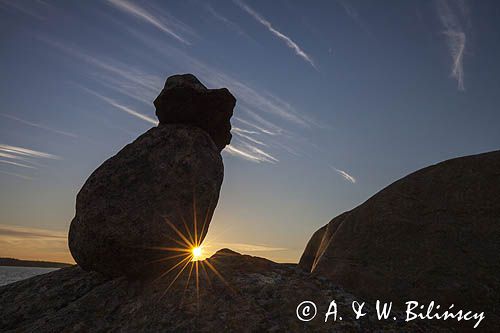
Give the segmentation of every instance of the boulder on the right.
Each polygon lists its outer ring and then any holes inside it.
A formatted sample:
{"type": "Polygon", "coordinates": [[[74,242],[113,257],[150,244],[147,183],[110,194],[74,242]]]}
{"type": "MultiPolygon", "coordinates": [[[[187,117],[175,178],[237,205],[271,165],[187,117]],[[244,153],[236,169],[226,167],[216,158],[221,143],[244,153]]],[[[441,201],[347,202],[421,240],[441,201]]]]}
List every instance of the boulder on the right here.
{"type": "Polygon", "coordinates": [[[489,312],[490,316],[498,316],[500,300],[500,150],[487,153],[448,160],[417,171],[393,183],[356,208],[335,218],[327,225],[316,232],[309,242],[299,264],[304,269],[329,279],[348,290],[368,299],[402,302],[413,300],[424,302],[436,301],[441,304],[442,312],[455,303],[455,309],[466,309],[489,312]]]}

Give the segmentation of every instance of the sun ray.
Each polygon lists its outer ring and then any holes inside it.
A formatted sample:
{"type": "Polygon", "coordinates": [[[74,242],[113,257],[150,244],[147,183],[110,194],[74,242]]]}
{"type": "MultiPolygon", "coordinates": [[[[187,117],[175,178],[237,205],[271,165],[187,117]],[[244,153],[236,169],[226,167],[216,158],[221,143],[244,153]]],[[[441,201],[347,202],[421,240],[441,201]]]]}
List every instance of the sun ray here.
{"type": "Polygon", "coordinates": [[[193,187],[193,213],[194,231],[194,243],[197,248],[200,244],[198,243],[197,226],[197,219],[196,200],[196,196],[195,187],[193,187]]]}
{"type": "Polygon", "coordinates": [[[190,262],[191,256],[187,256],[187,257],[183,259],[176,264],[165,272],[161,274],[158,278],[155,279],[155,281],[157,281],[182,264],[187,261],[188,262],[190,262]]]}
{"type": "Polygon", "coordinates": [[[189,249],[183,248],[165,247],[150,247],[150,249],[161,250],[167,251],[184,252],[190,252],[189,249]]]}
{"type": "Polygon", "coordinates": [[[211,209],[213,202],[213,198],[214,200],[213,196],[210,200],[209,205],[208,203],[207,209],[205,213],[205,216],[201,231],[200,236],[203,237],[209,216],[210,215],[209,213],[211,209]]]}
{"type": "Polygon", "coordinates": [[[180,307],[182,307],[184,303],[186,293],[190,283],[193,270],[195,264],[192,260],[190,263],[190,266],[188,276],[185,283],[180,302],[180,307]]]}
{"type": "Polygon", "coordinates": [[[209,260],[205,260],[203,263],[207,265],[215,274],[234,294],[237,294],[236,290],[231,286],[215,267],[215,266],[211,264],[209,260]]]}
{"type": "Polygon", "coordinates": [[[196,292],[197,298],[198,312],[199,310],[199,276],[199,261],[195,261],[195,267],[196,285],[196,292]]]}
{"type": "Polygon", "coordinates": [[[188,253],[183,253],[175,255],[174,255],[161,258],[148,262],[147,264],[159,263],[160,262],[166,261],[170,259],[173,259],[181,257],[190,256],[190,254],[188,253]]]}
{"type": "Polygon", "coordinates": [[[188,237],[189,237],[191,245],[192,244],[196,244],[194,240],[190,230],[186,221],[183,215],[180,211],[179,207],[177,207],[177,213],[181,220],[184,226],[184,228],[186,231],[188,237]]]}
{"type": "Polygon", "coordinates": [[[189,261],[185,263],[185,264],[176,275],[172,281],[170,283],[167,288],[164,292],[165,295],[178,278],[185,269],[190,262],[191,261],[189,261]]]}
{"type": "Polygon", "coordinates": [[[176,243],[181,246],[182,246],[182,248],[187,250],[188,252],[191,245],[188,245],[183,242],[180,241],[171,237],[168,237],[168,239],[176,243]]]}
{"type": "Polygon", "coordinates": [[[185,243],[188,247],[188,248],[192,248],[193,246],[193,245],[177,228],[173,223],[171,223],[169,219],[166,219],[166,221],[170,226],[177,234],[185,243]]]}
{"type": "Polygon", "coordinates": [[[192,261],[190,262],[191,264],[187,280],[186,279],[186,283],[184,289],[184,293],[185,293],[188,287],[192,274],[193,269],[195,265],[195,262],[192,261]]]}
{"type": "Polygon", "coordinates": [[[212,286],[212,282],[210,277],[205,267],[204,262],[205,261],[200,261],[200,265],[204,273],[206,280],[208,283],[211,288],[212,286]]]}

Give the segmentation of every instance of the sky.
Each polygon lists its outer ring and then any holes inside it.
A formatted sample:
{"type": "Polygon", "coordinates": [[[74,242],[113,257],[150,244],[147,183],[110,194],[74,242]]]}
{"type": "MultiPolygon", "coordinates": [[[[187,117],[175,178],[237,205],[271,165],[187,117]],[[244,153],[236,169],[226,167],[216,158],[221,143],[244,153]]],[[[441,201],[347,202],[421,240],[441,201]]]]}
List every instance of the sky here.
{"type": "Polygon", "coordinates": [[[222,153],[226,172],[220,198],[205,242],[207,255],[223,247],[281,262],[297,262],[311,234],[340,213],[352,209],[389,184],[415,170],[446,159],[499,149],[500,139],[500,65],[500,3],[493,1],[332,1],[247,1],[162,1],[106,0],[100,1],[0,0],[0,256],[73,262],[67,246],[67,232],[75,211],[75,196],[92,171],[156,123],[152,101],[159,94],[168,75],[193,72],[208,88],[226,87],[238,98],[232,121],[233,141],[222,153]]]}

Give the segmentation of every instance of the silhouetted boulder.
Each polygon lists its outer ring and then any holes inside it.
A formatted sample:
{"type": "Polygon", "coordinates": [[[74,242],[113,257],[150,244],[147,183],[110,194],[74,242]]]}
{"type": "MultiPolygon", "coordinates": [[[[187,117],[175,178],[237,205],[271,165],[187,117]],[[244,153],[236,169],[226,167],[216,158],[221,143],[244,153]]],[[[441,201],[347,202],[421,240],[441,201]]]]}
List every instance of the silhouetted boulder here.
{"type": "Polygon", "coordinates": [[[159,96],[155,99],[154,104],[156,108],[156,114],[159,120],[160,124],[192,124],[205,130],[210,136],[220,151],[231,141],[231,125],[230,121],[236,101],[233,95],[226,88],[216,89],[207,89],[193,74],[185,74],[183,75],[175,75],[168,78],[162,91],[159,96]]]}
{"type": "Polygon", "coordinates": [[[500,151],[453,159],[422,169],[399,180],[384,189],[356,208],[335,218],[312,237],[300,262],[301,267],[312,272],[316,275],[325,277],[356,294],[370,299],[436,301],[447,306],[454,303],[457,310],[462,308],[485,312],[491,324],[496,321],[491,316],[497,316],[500,284],[500,151]]]}
{"type": "Polygon", "coordinates": [[[160,125],[149,130],[95,170],[78,193],[76,201],[76,215],[71,224],[69,234],[69,246],[74,259],[83,269],[101,272],[107,276],[138,275],[167,271],[175,260],[169,258],[183,253],[177,249],[189,250],[189,243],[201,243],[207,231],[218,199],[223,177],[223,163],[218,149],[205,131],[191,125],[160,125]]]}
{"type": "Polygon", "coordinates": [[[329,223],[316,231],[311,238],[308,243],[299,261],[299,267],[307,271],[312,271],[316,267],[317,261],[328,245],[329,241],[335,232],[338,227],[344,219],[348,214],[350,212],[346,212],[335,218],[329,223]]]}

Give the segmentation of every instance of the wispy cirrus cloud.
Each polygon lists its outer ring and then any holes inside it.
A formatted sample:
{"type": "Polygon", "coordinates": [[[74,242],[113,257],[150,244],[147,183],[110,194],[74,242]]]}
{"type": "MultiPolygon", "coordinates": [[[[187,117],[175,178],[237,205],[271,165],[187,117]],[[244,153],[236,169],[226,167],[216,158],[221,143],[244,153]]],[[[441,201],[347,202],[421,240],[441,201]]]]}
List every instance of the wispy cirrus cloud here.
{"type": "Polygon", "coordinates": [[[35,2],[12,1],[6,0],[0,0],[0,8],[3,7],[7,8],[11,10],[17,11],[36,19],[41,20],[45,20],[48,18],[41,13],[46,12],[47,8],[47,4],[41,1],[35,2]]]}
{"type": "Polygon", "coordinates": [[[152,102],[163,86],[163,79],[156,75],[150,74],[133,66],[118,61],[92,55],[75,46],[66,44],[40,36],[39,40],[70,56],[82,61],[93,67],[93,70],[89,71],[89,76],[108,88],[117,91],[126,96],[141,102],[150,107],[152,102]]]}
{"type": "Polygon", "coordinates": [[[229,154],[235,156],[254,162],[260,163],[261,162],[266,162],[274,164],[280,161],[270,154],[249,143],[242,142],[240,143],[233,143],[225,147],[224,152],[229,154]]]}
{"type": "MultiPolygon", "coordinates": [[[[167,60],[171,66],[179,69],[179,71],[194,73],[203,82],[210,87],[227,87],[235,96],[237,100],[236,112],[238,116],[233,117],[231,121],[238,122],[237,128],[248,132],[234,130],[235,138],[230,146],[226,146],[225,153],[253,162],[277,163],[280,159],[271,150],[282,149],[286,145],[279,140],[290,141],[294,136],[291,130],[285,130],[283,126],[305,129],[318,128],[323,127],[314,120],[305,114],[298,111],[289,103],[267,91],[263,91],[199,60],[183,51],[129,27],[123,26],[129,34],[136,37],[141,43],[160,54],[163,59],[167,60]],[[279,120],[282,126],[276,125],[275,120],[279,120]],[[253,131],[258,133],[248,133],[253,131]]],[[[291,149],[285,149],[288,153],[291,149]]]]}
{"type": "Polygon", "coordinates": [[[115,100],[106,96],[100,94],[88,88],[81,86],[80,86],[82,89],[95,96],[117,109],[128,114],[154,125],[158,125],[158,121],[155,119],[151,117],[141,113],[127,106],[121,104],[115,100]]]}
{"type": "Polygon", "coordinates": [[[129,1],[123,0],[107,0],[110,4],[122,11],[138,18],[148,23],[158,29],[169,35],[179,41],[187,45],[191,45],[191,42],[184,37],[179,34],[175,29],[189,31],[191,29],[170,15],[165,12],[162,13],[162,16],[156,15],[142,7],[129,1]],[[167,23],[162,17],[168,17],[169,19],[167,23]]]}
{"type": "Polygon", "coordinates": [[[62,239],[67,240],[67,233],[60,231],[51,231],[44,229],[15,226],[0,224],[0,236],[18,237],[27,238],[41,238],[58,239],[62,239]]]}
{"type": "Polygon", "coordinates": [[[244,129],[237,127],[232,127],[232,133],[241,137],[242,138],[259,145],[263,146],[267,146],[267,144],[251,136],[254,135],[258,135],[259,133],[255,131],[252,131],[244,129]]]}
{"type": "Polygon", "coordinates": [[[457,82],[457,86],[460,91],[465,91],[464,80],[463,60],[466,44],[466,35],[464,26],[465,26],[464,22],[468,21],[467,12],[465,2],[461,1],[452,2],[445,0],[437,0],[436,3],[438,16],[443,27],[443,31],[452,61],[451,75],[457,82]]]}
{"type": "Polygon", "coordinates": [[[226,73],[222,70],[211,66],[176,48],[172,47],[167,44],[162,44],[148,36],[141,35],[136,33],[138,38],[143,42],[169,58],[169,60],[175,63],[177,67],[196,74],[201,80],[210,86],[219,87],[227,87],[236,97],[238,101],[238,107],[245,107],[249,110],[253,110],[258,113],[280,118],[295,125],[307,128],[319,125],[315,121],[305,115],[298,112],[295,108],[285,101],[269,92],[264,92],[226,73]]]}
{"type": "Polygon", "coordinates": [[[365,32],[370,36],[372,36],[372,32],[368,28],[366,24],[361,18],[358,11],[353,5],[351,2],[344,0],[337,0],[337,4],[338,2],[342,7],[348,16],[365,32]]]}
{"type": "Polygon", "coordinates": [[[0,157],[6,158],[13,159],[23,160],[24,158],[13,154],[2,152],[0,150],[0,157]]]}
{"type": "Polygon", "coordinates": [[[262,160],[250,153],[246,151],[239,149],[235,147],[230,144],[231,145],[227,145],[224,149],[224,151],[231,155],[240,157],[244,159],[258,163],[262,161],[262,160]]]}
{"type": "Polygon", "coordinates": [[[273,136],[278,135],[281,133],[281,129],[280,129],[276,132],[262,125],[251,121],[246,119],[241,118],[235,115],[232,119],[245,125],[256,129],[260,132],[273,136]]]}
{"type": "Polygon", "coordinates": [[[0,163],[8,164],[16,166],[18,166],[26,168],[35,169],[35,167],[33,166],[27,165],[22,163],[10,161],[8,160],[1,160],[0,158],[0,163]]]}
{"type": "MultiPolygon", "coordinates": [[[[107,82],[111,88],[122,87],[129,84],[133,87],[140,87],[142,91],[147,90],[148,94],[157,94],[161,89],[160,79],[146,75],[138,71],[100,59],[75,48],[52,41],[47,42],[68,54],[84,61],[94,66],[102,79],[99,83],[107,82]],[[112,78],[116,79],[116,85],[113,87],[112,78]]],[[[287,113],[284,108],[291,109],[286,103],[264,97],[247,86],[214,70],[186,55],[181,53],[180,59],[187,59],[194,68],[199,72],[205,73],[206,81],[215,85],[228,86],[238,86],[241,93],[236,93],[239,98],[242,94],[250,106],[257,103],[260,108],[267,106],[271,107],[271,112],[304,126],[308,125],[306,121],[291,113],[287,113]]],[[[254,162],[264,162],[275,163],[279,160],[262,149],[253,145],[266,145],[260,140],[253,137],[257,132],[249,132],[237,127],[232,132],[243,141],[229,146],[225,150],[228,154],[254,162]]],[[[118,110],[154,125],[158,125],[158,121],[152,117],[139,112],[121,102],[90,89],[77,84],[79,88],[107,103],[118,110]]],[[[263,133],[272,133],[263,127],[278,128],[260,117],[255,115],[256,119],[265,125],[257,126],[263,133]]],[[[134,98],[137,92],[132,89],[123,88],[119,91],[129,97],[134,98]]]]}
{"type": "Polygon", "coordinates": [[[51,230],[39,228],[15,226],[10,225],[0,224],[0,252],[3,256],[34,260],[50,260],[68,262],[74,262],[69,252],[67,245],[67,232],[60,230],[51,230]]]}
{"type": "Polygon", "coordinates": [[[358,180],[352,176],[345,171],[338,169],[332,166],[329,167],[339,174],[345,179],[350,182],[354,184],[358,180]]]}
{"type": "Polygon", "coordinates": [[[44,125],[39,123],[37,123],[23,119],[20,118],[13,115],[4,113],[0,113],[0,116],[13,120],[26,125],[40,129],[57,134],[73,138],[77,138],[79,137],[75,134],[65,131],[55,129],[44,125]]]}
{"type": "Polygon", "coordinates": [[[59,156],[39,151],[22,147],[3,144],[0,144],[0,152],[2,152],[14,155],[19,155],[34,158],[59,159],[62,159],[59,156]]]}
{"type": "Polygon", "coordinates": [[[245,33],[241,27],[233,21],[228,18],[215,9],[213,6],[208,3],[205,3],[203,7],[207,12],[211,14],[211,16],[228,27],[228,28],[242,36],[243,36],[253,41],[253,39],[245,33]]]}
{"type": "MultiPolygon", "coordinates": [[[[237,108],[240,115],[232,119],[239,123],[233,133],[237,139],[226,150],[227,154],[255,162],[277,163],[279,160],[271,149],[282,149],[286,145],[278,141],[284,139],[288,141],[293,137],[293,133],[275,124],[274,119],[284,120],[283,123],[306,129],[320,126],[317,122],[306,115],[296,110],[291,104],[268,91],[262,91],[227,74],[218,68],[214,68],[164,41],[133,28],[122,21],[114,21],[115,24],[119,24],[130,36],[134,37],[146,46],[157,52],[161,57],[163,67],[165,62],[181,71],[195,73],[205,83],[209,86],[218,87],[227,87],[238,99],[237,108]]],[[[99,84],[151,106],[151,102],[161,89],[163,85],[163,79],[156,76],[147,74],[133,66],[90,54],[74,46],[41,37],[39,39],[53,46],[64,53],[85,62],[93,67],[89,73],[99,84]]],[[[157,120],[134,109],[123,102],[99,92],[77,85],[89,93],[117,109],[156,126],[157,120]]],[[[291,150],[285,149],[286,153],[291,150]]]]}
{"type": "MultiPolygon", "coordinates": [[[[58,160],[62,159],[61,157],[48,153],[28,148],[4,144],[0,144],[0,155],[3,159],[0,160],[0,163],[13,167],[21,168],[26,169],[37,169],[36,165],[37,166],[42,166],[34,160],[41,159],[49,159],[58,160]]],[[[31,180],[32,178],[19,173],[10,171],[0,170],[1,173],[4,174],[27,180],[31,180]]]]}
{"type": "Polygon", "coordinates": [[[27,176],[23,175],[18,173],[10,172],[2,170],[0,170],[0,173],[10,176],[11,176],[22,179],[27,180],[31,180],[34,178],[27,176]]]}
{"type": "Polygon", "coordinates": [[[251,16],[258,22],[264,26],[275,36],[285,42],[286,45],[291,49],[300,57],[309,64],[315,69],[317,70],[317,67],[311,56],[306,53],[301,47],[288,36],[284,34],[272,26],[270,22],[252,8],[240,0],[233,0],[236,4],[251,16]]]}
{"type": "Polygon", "coordinates": [[[240,243],[231,243],[221,242],[217,242],[213,244],[211,244],[212,247],[225,248],[229,248],[238,252],[264,252],[283,251],[288,250],[287,248],[277,247],[273,247],[265,245],[258,244],[240,243]]]}

